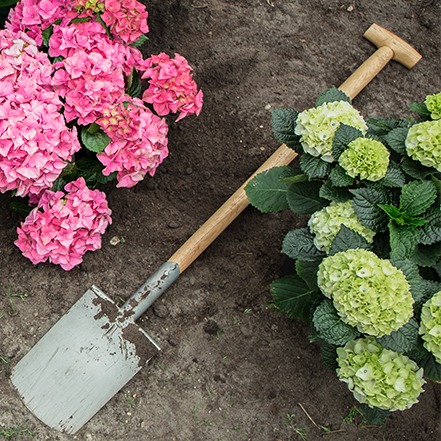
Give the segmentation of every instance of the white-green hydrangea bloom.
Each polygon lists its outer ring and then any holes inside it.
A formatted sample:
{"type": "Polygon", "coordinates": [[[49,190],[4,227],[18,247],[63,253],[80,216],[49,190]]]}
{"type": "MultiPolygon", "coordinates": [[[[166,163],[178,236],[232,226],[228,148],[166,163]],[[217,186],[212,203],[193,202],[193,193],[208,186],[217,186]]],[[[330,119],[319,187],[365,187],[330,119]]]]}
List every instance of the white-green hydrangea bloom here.
{"type": "Polygon", "coordinates": [[[413,159],[420,162],[422,165],[435,168],[441,172],[441,119],[434,121],[427,121],[413,125],[409,130],[405,142],[407,154],[413,159]]]}
{"type": "Polygon", "coordinates": [[[368,131],[368,127],[359,112],[351,106],[351,104],[345,101],[334,101],[336,102],[325,103],[320,106],[306,110],[298,115],[296,123],[295,133],[301,137],[300,141],[305,152],[310,154],[315,157],[320,156],[322,160],[329,162],[333,162],[332,151],[332,145],[335,134],[341,123],[357,128],[364,134],[368,131]]]}
{"type": "Polygon", "coordinates": [[[431,114],[431,118],[435,120],[441,118],[441,93],[437,93],[439,94],[429,95],[427,96],[424,103],[431,114]]]}
{"type": "Polygon", "coordinates": [[[371,336],[350,341],[342,348],[337,348],[337,360],[339,367],[336,371],[340,380],[346,383],[357,401],[365,403],[369,406],[391,411],[408,409],[414,404],[418,402],[418,397],[423,391],[423,386],[425,382],[423,378],[423,369],[419,368],[417,364],[406,356],[397,352],[385,349],[371,336]]]}
{"type": "Polygon", "coordinates": [[[347,174],[353,178],[359,177],[362,180],[377,181],[381,179],[385,176],[389,163],[389,152],[385,146],[380,142],[372,139],[360,137],[349,143],[348,147],[340,156],[338,160],[340,166],[344,168],[347,174]]]}
{"type": "Polygon", "coordinates": [[[441,364],[441,291],[436,294],[424,304],[421,313],[421,322],[419,332],[421,334],[424,341],[424,347],[433,354],[437,362],[441,364]]]}
{"type": "Polygon", "coordinates": [[[413,314],[413,305],[414,301],[410,291],[410,286],[402,271],[393,266],[389,260],[379,258],[375,253],[362,249],[351,249],[325,258],[319,266],[318,277],[318,285],[324,295],[332,300],[335,307],[344,322],[357,328],[360,332],[379,337],[397,330],[407,323],[413,314]]]}
{"type": "Polygon", "coordinates": [[[362,235],[368,242],[372,243],[375,233],[371,230],[360,223],[352,206],[352,200],[345,202],[338,202],[332,201],[330,205],[313,214],[308,222],[309,229],[314,235],[314,244],[319,250],[323,250],[328,253],[331,247],[332,243],[339,231],[342,225],[362,235]]]}

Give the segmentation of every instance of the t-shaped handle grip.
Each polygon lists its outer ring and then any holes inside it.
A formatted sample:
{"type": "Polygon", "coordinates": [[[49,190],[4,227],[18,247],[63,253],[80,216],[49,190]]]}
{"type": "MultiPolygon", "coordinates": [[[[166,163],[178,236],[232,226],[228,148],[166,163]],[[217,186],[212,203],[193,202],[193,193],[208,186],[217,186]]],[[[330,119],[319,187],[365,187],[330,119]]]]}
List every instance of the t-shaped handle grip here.
{"type": "Polygon", "coordinates": [[[389,31],[374,23],[365,33],[363,36],[377,46],[378,50],[359,67],[339,88],[344,92],[352,99],[374,78],[391,59],[396,61],[402,64],[410,70],[421,58],[421,55],[407,43],[389,31]]]}

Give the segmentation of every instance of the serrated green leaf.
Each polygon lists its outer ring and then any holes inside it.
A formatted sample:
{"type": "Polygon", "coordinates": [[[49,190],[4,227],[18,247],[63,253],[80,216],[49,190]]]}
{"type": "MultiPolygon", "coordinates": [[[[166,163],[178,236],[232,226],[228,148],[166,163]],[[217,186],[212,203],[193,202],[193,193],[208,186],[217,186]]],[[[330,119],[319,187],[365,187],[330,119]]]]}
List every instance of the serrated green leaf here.
{"type": "Polygon", "coordinates": [[[423,103],[412,103],[410,106],[410,110],[413,111],[417,112],[417,113],[425,115],[431,115],[431,113],[427,108],[427,106],[423,103]]]}
{"type": "Polygon", "coordinates": [[[430,267],[435,265],[438,261],[441,255],[441,243],[436,243],[431,245],[427,245],[417,244],[412,253],[410,257],[410,260],[420,266],[426,267],[430,267]]]}
{"type": "Polygon", "coordinates": [[[426,287],[423,279],[419,273],[418,268],[416,264],[407,259],[397,259],[391,258],[390,260],[393,266],[401,270],[405,276],[410,286],[412,296],[415,302],[414,306],[414,310],[418,310],[424,301],[426,294],[426,287]]]}
{"type": "Polygon", "coordinates": [[[441,241],[441,211],[438,207],[434,206],[428,209],[423,215],[423,218],[427,220],[426,224],[419,228],[419,236],[420,234],[419,242],[424,245],[430,245],[441,241]]]}
{"type": "Polygon", "coordinates": [[[415,179],[420,180],[424,180],[427,176],[434,175],[440,173],[434,168],[425,167],[418,162],[413,160],[409,157],[404,157],[402,162],[401,167],[404,173],[415,179]]]}
{"type": "Polygon", "coordinates": [[[399,165],[392,161],[390,161],[388,168],[384,177],[377,182],[387,187],[399,187],[397,188],[403,187],[406,181],[405,176],[401,169],[399,165]]]}
{"type": "Polygon", "coordinates": [[[318,290],[311,290],[303,280],[298,275],[291,275],[276,280],[271,283],[270,289],[274,302],[271,306],[277,310],[285,312],[289,318],[297,318],[302,319],[309,323],[310,321],[310,310],[314,304],[321,295],[318,290]]]}
{"type": "Polygon", "coordinates": [[[377,408],[379,407],[371,407],[364,403],[359,406],[368,422],[373,425],[379,425],[379,426],[383,425],[392,412],[388,410],[377,408]]]}
{"type": "Polygon", "coordinates": [[[328,205],[328,201],[320,197],[320,188],[322,183],[318,181],[312,181],[310,182],[300,182],[292,184],[288,187],[287,199],[289,207],[293,212],[299,215],[310,215],[328,205]]]}
{"type": "Polygon", "coordinates": [[[360,248],[370,250],[372,245],[362,236],[358,233],[348,228],[344,225],[342,225],[338,233],[334,239],[328,254],[333,255],[339,252],[348,251],[346,250],[360,248]]]}
{"type": "Polygon", "coordinates": [[[137,40],[129,45],[130,46],[138,47],[142,46],[145,42],[149,40],[149,39],[146,34],[142,34],[137,40]]]}
{"type": "Polygon", "coordinates": [[[347,188],[337,187],[333,186],[328,180],[326,183],[322,185],[320,189],[319,196],[325,199],[332,201],[341,202],[345,202],[349,200],[352,196],[347,188]]]}
{"type": "Polygon", "coordinates": [[[355,180],[355,179],[349,176],[346,172],[340,165],[335,165],[337,166],[333,167],[330,173],[329,178],[331,182],[334,187],[347,187],[353,184],[355,180]]]}
{"type": "Polygon", "coordinates": [[[86,183],[89,188],[93,188],[99,183],[106,183],[116,178],[117,172],[112,173],[108,176],[103,175],[102,171],[105,167],[95,158],[84,157],[75,162],[77,168],[75,177],[82,177],[85,179],[86,183]]]}
{"type": "Polygon", "coordinates": [[[377,340],[384,348],[398,352],[403,353],[411,351],[416,349],[418,345],[419,341],[419,325],[417,321],[413,316],[409,321],[399,329],[377,339],[377,340]]]}
{"type": "Polygon", "coordinates": [[[281,167],[274,167],[259,174],[249,181],[245,188],[246,194],[251,205],[265,213],[275,211],[280,211],[288,208],[287,193],[289,185],[281,182],[280,177],[282,174],[286,178],[292,169],[286,165],[281,167]]]}
{"type": "Polygon", "coordinates": [[[300,260],[313,261],[325,256],[327,254],[317,249],[313,242],[314,236],[310,233],[309,228],[305,227],[288,232],[282,244],[282,252],[291,258],[300,260]]]}
{"type": "Polygon", "coordinates": [[[316,107],[320,106],[328,102],[341,101],[345,101],[351,103],[351,100],[349,96],[348,96],[342,91],[338,89],[334,86],[332,86],[329,88],[321,93],[316,101],[316,107]]]}
{"type": "Polygon", "coordinates": [[[436,204],[438,208],[441,208],[441,179],[437,178],[440,177],[440,174],[438,174],[438,177],[434,176],[436,175],[431,175],[430,179],[434,184],[436,189],[437,195],[436,204]]]}
{"type": "Polygon", "coordinates": [[[335,133],[332,146],[332,154],[333,158],[337,161],[343,151],[347,149],[349,143],[353,141],[358,138],[363,137],[363,133],[359,130],[351,126],[345,124],[341,124],[338,128],[335,133]]]}
{"type": "Polygon", "coordinates": [[[394,205],[384,204],[377,204],[377,206],[383,210],[388,216],[389,217],[393,219],[397,219],[401,217],[402,217],[403,213],[396,207],[394,205]]]}
{"type": "Polygon", "coordinates": [[[389,217],[395,221],[397,225],[402,226],[408,225],[409,226],[421,226],[427,223],[428,221],[421,217],[414,217],[410,216],[405,213],[401,212],[398,208],[392,205],[384,204],[378,204],[378,207],[382,209],[389,217]]]}
{"type": "Polygon", "coordinates": [[[323,364],[329,369],[335,371],[339,366],[336,359],[337,359],[337,355],[336,346],[328,343],[326,341],[322,341],[320,350],[323,364]]]}
{"type": "Polygon", "coordinates": [[[409,258],[418,242],[419,238],[419,234],[417,228],[414,226],[403,225],[405,226],[398,225],[391,219],[388,225],[390,237],[390,242],[391,250],[390,255],[392,259],[403,260],[409,258]]]}
{"type": "Polygon", "coordinates": [[[403,186],[400,197],[400,210],[411,216],[416,216],[423,213],[435,202],[436,196],[436,191],[435,184],[431,181],[411,181],[403,186]]]}
{"type": "Polygon", "coordinates": [[[141,98],[142,94],[142,84],[141,79],[136,69],[132,67],[132,70],[129,76],[126,88],[126,92],[130,97],[135,98],[141,98]]]}
{"type": "Polygon", "coordinates": [[[331,163],[323,161],[320,157],[315,157],[309,154],[305,153],[301,155],[300,166],[303,172],[307,174],[309,179],[311,180],[315,178],[321,178],[326,177],[329,173],[331,169],[331,163]]]}
{"type": "Polygon", "coordinates": [[[385,212],[378,207],[378,204],[390,204],[391,198],[387,192],[381,188],[377,189],[371,188],[362,188],[349,191],[353,194],[353,207],[356,214],[361,223],[375,232],[382,232],[386,230],[388,221],[388,218],[385,212]]]}
{"type": "Polygon", "coordinates": [[[389,133],[392,130],[399,127],[407,127],[409,126],[408,122],[402,119],[386,118],[388,119],[378,118],[369,118],[366,122],[368,126],[368,134],[374,134],[378,136],[383,137],[389,133]]]}
{"type": "Polygon", "coordinates": [[[331,300],[325,299],[318,305],[313,314],[312,321],[316,332],[320,339],[332,345],[341,346],[345,345],[348,342],[358,337],[360,333],[357,329],[343,322],[342,318],[340,317],[331,300]]]}
{"type": "Polygon", "coordinates": [[[280,142],[285,144],[289,147],[293,149],[298,153],[302,153],[303,149],[300,143],[300,136],[295,134],[296,121],[298,116],[298,112],[291,109],[271,109],[271,118],[274,137],[280,142]]]}
{"type": "Polygon", "coordinates": [[[310,261],[300,260],[295,260],[295,268],[297,273],[305,282],[311,289],[318,289],[317,280],[318,267],[322,259],[319,259],[310,261]]]}
{"type": "MultiPolygon", "coordinates": [[[[95,127],[90,132],[85,126],[81,130],[81,140],[84,145],[87,149],[96,153],[101,153],[107,146],[110,142],[110,137],[101,129],[95,130],[95,127]]],[[[91,128],[94,126],[92,124],[91,128]]]]}
{"type": "Polygon", "coordinates": [[[405,142],[407,135],[409,129],[407,128],[400,127],[394,129],[387,134],[383,138],[385,143],[393,150],[401,155],[407,155],[406,151],[405,142]]]}
{"type": "Polygon", "coordinates": [[[441,382],[441,364],[437,363],[433,354],[429,352],[422,346],[420,346],[417,351],[409,352],[411,353],[406,354],[417,363],[419,367],[423,368],[424,372],[424,377],[436,382],[441,382]]]}

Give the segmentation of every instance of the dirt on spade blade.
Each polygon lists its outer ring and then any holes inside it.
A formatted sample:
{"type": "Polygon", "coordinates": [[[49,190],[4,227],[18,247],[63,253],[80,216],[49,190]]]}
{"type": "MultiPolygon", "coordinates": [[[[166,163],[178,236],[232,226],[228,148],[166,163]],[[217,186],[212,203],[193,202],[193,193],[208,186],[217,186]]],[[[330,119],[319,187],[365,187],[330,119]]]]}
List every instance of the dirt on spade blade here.
{"type": "Polygon", "coordinates": [[[149,177],[132,189],[117,189],[113,184],[105,187],[114,220],[104,236],[102,249],[85,255],[83,264],[68,272],[49,263],[34,265],[13,245],[21,219],[9,209],[10,194],[0,196],[0,439],[20,436],[30,440],[163,441],[220,441],[355,440],[432,441],[441,438],[440,404],[441,385],[428,382],[418,404],[403,412],[394,412],[382,427],[368,425],[357,412],[358,403],[333,371],[327,370],[320,361],[320,343],[309,343],[310,328],[301,321],[291,321],[268,308],[270,282],[279,276],[284,259],[280,251],[283,238],[289,230],[305,226],[307,219],[285,212],[262,214],[249,206],[137,323],[153,337],[163,350],[74,436],[58,433],[38,421],[24,406],[9,380],[11,369],[93,283],[121,306],[249,176],[280,144],[271,136],[270,108],[292,108],[300,110],[313,106],[319,93],[332,85],[339,86],[376,48],[361,35],[375,22],[405,40],[421,53],[422,59],[411,71],[392,60],[353,102],[365,117],[415,117],[408,109],[412,102],[422,102],[426,95],[441,92],[441,1],[396,0],[349,1],[343,0],[144,0],[149,12],[149,39],[142,49],[145,54],[178,53],[187,58],[204,93],[204,106],[200,117],[188,117],[177,123],[170,117],[169,155],[153,177],[149,177]]]}

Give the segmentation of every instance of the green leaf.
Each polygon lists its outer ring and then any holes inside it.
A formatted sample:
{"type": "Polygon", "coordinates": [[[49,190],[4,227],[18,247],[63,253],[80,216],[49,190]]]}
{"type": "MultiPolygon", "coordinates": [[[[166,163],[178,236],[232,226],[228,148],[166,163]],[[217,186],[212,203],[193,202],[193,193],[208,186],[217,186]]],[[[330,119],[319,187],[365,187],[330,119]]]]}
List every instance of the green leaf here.
{"type": "Polygon", "coordinates": [[[389,217],[389,218],[396,219],[400,218],[404,215],[403,214],[398,208],[393,205],[385,204],[377,204],[377,206],[383,210],[389,217]]]}
{"type": "Polygon", "coordinates": [[[350,249],[356,249],[358,248],[370,250],[372,245],[362,236],[358,233],[348,228],[344,225],[342,225],[338,233],[334,239],[328,254],[333,255],[339,252],[346,251],[350,249]]]}
{"type": "Polygon", "coordinates": [[[382,209],[387,215],[397,223],[397,225],[402,226],[408,225],[409,226],[421,226],[427,223],[428,221],[421,217],[412,217],[401,211],[393,205],[383,204],[378,204],[378,207],[382,209]]]}
{"type": "Polygon", "coordinates": [[[396,152],[402,155],[407,155],[406,151],[405,142],[409,128],[400,127],[394,129],[384,136],[384,140],[387,145],[396,152]]]}
{"type": "Polygon", "coordinates": [[[398,352],[403,353],[411,351],[417,348],[419,341],[419,325],[417,321],[413,316],[409,321],[399,329],[377,339],[377,340],[384,348],[398,352]]]}
{"type": "Polygon", "coordinates": [[[410,260],[420,266],[429,267],[433,266],[437,263],[440,258],[441,254],[441,248],[440,243],[435,243],[431,245],[426,245],[418,244],[414,249],[410,257],[410,260]]]}
{"type": "Polygon", "coordinates": [[[81,130],[81,140],[87,149],[96,153],[101,153],[107,146],[110,142],[111,138],[101,129],[96,130],[96,126],[92,125],[88,127],[92,130],[89,131],[85,126],[81,130]]]}
{"type": "MultiPolygon", "coordinates": [[[[431,175],[430,179],[434,184],[436,189],[437,195],[436,203],[438,207],[441,207],[441,180],[433,175],[431,175]]],[[[440,174],[438,174],[438,177],[440,177],[440,174]]]]}
{"type": "Polygon", "coordinates": [[[375,232],[381,232],[386,230],[388,221],[388,218],[385,212],[378,207],[378,204],[389,204],[391,199],[388,193],[384,190],[380,188],[376,189],[372,188],[358,188],[360,189],[350,190],[350,192],[354,195],[353,202],[353,207],[356,214],[361,223],[375,232]]]}
{"type": "Polygon", "coordinates": [[[406,174],[415,179],[420,180],[424,180],[427,176],[434,175],[440,173],[434,168],[426,167],[422,165],[417,161],[415,161],[408,157],[404,157],[401,165],[402,169],[406,174]]]}
{"type": "Polygon", "coordinates": [[[406,181],[405,176],[401,169],[399,165],[392,161],[391,160],[389,166],[384,177],[377,182],[387,187],[403,187],[406,181]]]}
{"type": "Polygon", "coordinates": [[[411,216],[419,215],[423,213],[435,202],[436,196],[436,189],[434,183],[431,181],[411,181],[403,186],[400,197],[400,210],[411,216]]]}
{"type": "Polygon", "coordinates": [[[349,200],[352,196],[347,188],[336,187],[332,185],[328,180],[327,182],[320,187],[319,196],[325,199],[332,201],[341,202],[345,202],[349,200]]]}
{"type": "Polygon", "coordinates": [[[302,153],[303,149],[300,143],[300,136],[295,134],[296,121],[298,116],[298,112],[290,109],[271,109],[271,118],[274,135],[279,142],[284,143],[289,147],[293,149],[298,153],[302,153]]]}
{"type": "Polygon", "coordinates": [[[363,133],[359,130],[351,126],[345,124],[341,124],[338,128],[335,133],[332,146],[332,154],[333,158],[337,161],[343,151],[347,149],[349,143],[358,138],[363,137],[363,133]]]}
{"type": "Polygon", "coordinates": [[[35,207],[30,205],[19,202],[11,202],[10,204],[10,208],[15,212],[24,218],[26,218],[35,207]]]}
{"type": "Polygon", "coordinates": [[[434,206],[428,209],[423,215],[423,218],[427,220],[427,223],[420,228],[419,229],[419,236],[420,234],[419,243],[426,245],[430,245],[441,241],[441,211],[438,207],[434,206]]]}
{"type": "Polygon", "coordinates": [[[423,103],[412,103],[410,106],[410,110],[416,112],[420,114],[427,115],[431,115],[431,113],[427,108],[427,106],[423,103]]]}
{"type": "Polygon", "coordinates": [[[383,409],[376,407],[371,407],[364,403],[359,406],[368,422],[373,425],[379,425],[379,426],[383,425],[392,412],[388,410],[383,409]]]}
{"type": "Polygon", "coordinates": [[[290,275],[273,281],[270,286],[270,291],[274,301],[271,305],[273,308],[281,312],[284,311],[289,318],[297,318],[302,319],[309,323],[310,321],[310,310],[317,300],[321,295],[319,291],[310,289],[304,281],[298,275],[290,275]]]}
{"type": "Polygon", "coordinates": [[[349,176],[346,172],[340,165],[335,165],[337,166],[333,167],[329,176],[331,182],[333,186],[338,187],[346,187],[351,185],[354,183],[355,179],[349,176]]]}
{"type": "Polygon", "coordinates": [[[41,34],[43,45],[47,47],[49,46],[49,40],[53,32],[53,26],[51,25],[41,31],[41,34]]]}
{"type": "Polygon", "coordinates": [[[398,225],[391,219],[388,225],[390,237],[391,252],[390,253],[391,258],[394,259],[403,260],[409,258],[418,242],[419,238],[419,234],[417,228],[414,226],[407,226],[409,225],[400,226],[398,225]]]}
{"type": "Polygon", "coordinates": [[[335,309],[331,300],[325,299],[318,305],[313,314],[312,321],[316,332],[319,338],[332,345],[341,346],[345,345],[348,342],[358,337],[360,333],[357,329],[343,322],[342,318],[338,314],[337,310],[335,309]]]}
{"type": "Polygon", "coordinates": [[[327,254],[317,249],[313,242],[314,236],[310,233],[309,228],[305,227],[288,232],[282,244],[282,252],[291,258],[297,260],[301,260],[314,261],[319,258],[326,256],[327,254]]]}
{"type": "Polygon", "coordinates": [[[149,40],[149,39],[146,34],[142,34],[137,40],[129,45],[130,46],[138,47],[142,46],[145,42],[149,40]]]}
{"type": "Polygon", "coordinates": [[[418,268],[416,264],[407,259],[397,259],[391,258],[390,260],[393,266],[401,270],[405,276],[410,286],[412,296],[415,302],[414,310],[417,310],[425,300],[426,292],[426,287],[423,279],[419,273],[418,268]]]}
{"type": "Polygon", "coordinates": [[[334,86],[332,86],[320,94],[316,102],[316,107],[317,107],[329,102],[340,101],[345,101],[351,103],[351,100],[349,96],[348,96],[342,91],[338,89],[334,86]]]}
{"type": "Polygon", "coordinates": [[[406,354],[417,363],[419,367],[423,368],[424,372],[424,377],[436,382],[441,382],[441,364],[437,363],[433,354],[428,351],[421,345],[418,350],[406,354]]]}
{"type": "Polygon", "coordinates": [[[318,289],[317,280],[318,267],[322,259],[318,259],[316,260],[307,261],[303,260],[295,260],[295,268],[297,273],[306,283],[310,288],[314,290],[318,289]]]}
{"type": "Polygon", "coordinates": [[[312,181],[310,182],[301,182],[292,184],[288,189],[287,198],[289,208],[295,213],[299,215],[310,215],[328,205],[328,201],[320,197],[320,188],[322,183],[318,181],[312,181]]]}
{"type": "Polygon", "coordinates": [[[378,136],[382,137],[388,134],[392,130],[398,127],[408,127],[409,125],[407,121],[402,119],[396,120],[398,119],[390,118],[385,119],[381,118],[369,118],[366,122],[369,128],[368,134],[374,134],[378,136]]]}
{"type": "Polygon", "coordinates": [[[265,213],[275,211],[280,211],[288,208],[287,193],[289,185],[281,182],[280,177],[282,174],[286,178],[291,169],[290,167],[287,166],[275,167],[260,173],[250,180],[244,189],[251,205],[265,213]]]}
{"type": "Polygon", "coordinates": [[[320,350],[323,364],[329,369],[335,371],[339,366],[337,362],[337,350],[336,352],[337,347],[334,345],[330,344],[325,341],[322,341],[320,350]]]}
{"type": "Polygon", "coordinates": [[[301,155],[300,166],[303,172],[307,174],[310,180],[317,178],[321,178],[326,177],[329,173],[331,169],[331,164],[322,160],[320,157],[315,157],[309,154],[305,153],[301,155]]]}
{"type": "Polygon", "coordinates": [[[136,69],[132,67],[132,70],[129,76],[128,81],[126,88],[126,93],[131,97],[141,98],[142,94],[142,84],[141,79],[136,69]]]}
{"type": "Polygon", "coordinates": [[[91,188],[95,187],[99,183],[106,183],[116,178],[117,172],[112,173],[108,176],[103,175],[102,171],[104,167],[101,162],[94,158],[83,157],[76,162],[77,170],[77,177],[83,177],[85,180],[88,187],[91,188]]]}

